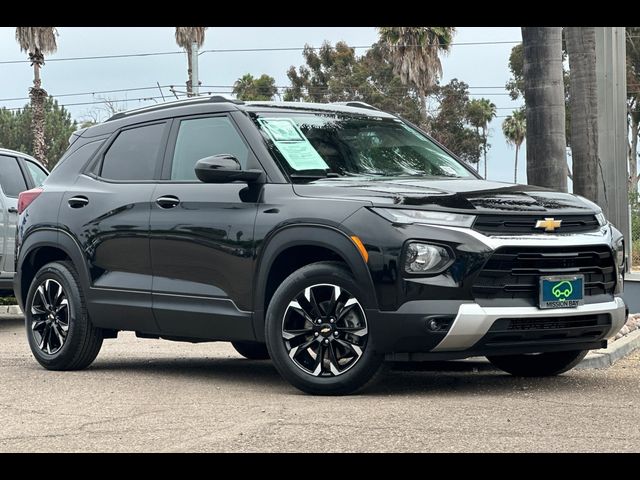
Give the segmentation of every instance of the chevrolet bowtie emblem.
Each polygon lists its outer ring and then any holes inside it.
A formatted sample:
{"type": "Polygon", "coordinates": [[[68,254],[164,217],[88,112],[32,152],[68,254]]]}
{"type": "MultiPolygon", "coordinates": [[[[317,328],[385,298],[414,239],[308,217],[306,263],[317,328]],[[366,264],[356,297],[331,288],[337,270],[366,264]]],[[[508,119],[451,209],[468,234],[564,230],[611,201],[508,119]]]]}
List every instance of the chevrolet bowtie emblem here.
{"type": "Polygon", "coordinates": [[[562,220],[556,220],[553,218],[546,218],[543,220],[537,220],[535,228],[544,228],[546,232],[551,232],[556,231],[554,230],[561,227],[562,220]]]}

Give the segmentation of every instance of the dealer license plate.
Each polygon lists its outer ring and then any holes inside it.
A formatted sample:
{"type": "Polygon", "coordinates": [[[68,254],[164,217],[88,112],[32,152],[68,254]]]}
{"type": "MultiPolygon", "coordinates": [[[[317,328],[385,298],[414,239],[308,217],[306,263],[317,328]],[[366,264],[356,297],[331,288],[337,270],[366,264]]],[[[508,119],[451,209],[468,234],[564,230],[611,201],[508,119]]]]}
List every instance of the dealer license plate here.
{"type": "Polygon", "coordinates": [[[584,304],[584,275],[573,275],[571,276],[548,276],[540,277],[540,284],[539,307],[544,309],[553,308],[572,308],[584,304]]]}

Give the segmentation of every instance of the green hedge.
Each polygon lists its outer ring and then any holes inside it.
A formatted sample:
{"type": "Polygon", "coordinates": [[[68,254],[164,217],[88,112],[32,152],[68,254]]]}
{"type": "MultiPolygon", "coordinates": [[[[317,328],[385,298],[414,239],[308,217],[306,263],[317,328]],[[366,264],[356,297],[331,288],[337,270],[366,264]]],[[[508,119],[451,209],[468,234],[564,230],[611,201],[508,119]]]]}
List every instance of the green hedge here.
{"type": "Polygon", "coordinates": [[[13,297],[0,297],[0,305],[16,305],[17,303],[16,299],[13,297]]]}

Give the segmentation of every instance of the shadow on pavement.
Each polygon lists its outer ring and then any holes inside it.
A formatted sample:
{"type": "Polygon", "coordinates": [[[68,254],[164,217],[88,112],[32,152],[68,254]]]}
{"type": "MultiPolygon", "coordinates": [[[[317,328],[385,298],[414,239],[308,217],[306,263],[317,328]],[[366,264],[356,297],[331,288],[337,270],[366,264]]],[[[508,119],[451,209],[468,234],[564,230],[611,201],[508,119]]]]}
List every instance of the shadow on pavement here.
{"type": "MultiPolygon", "coordinates": [[[[387,364],[377,381],[361,392],[360,396],[384,396],[400,394],[427,394],[435,396],[443,396],[465,394],[497,395],[516,392],[521,394],[534,393],[541,390],[574,391],[576,380],[570,372],[563,376],[544,378],[517,378],[492,369],[484,364],[485,368],[477,368],[480,364],[475,362],[464,365],[459,362],[420,362],[420,364],[397,365],[387,364]]],[[[87,372],[97,373],[119,371],[161,377],[170,376],[199,381],[212,381],[212,388],[230,384],[252,386],[268,389],[275,388],[285,393],[305,395],[281,379],[271,361],[254,361],[237,358],[194,358],[146,359],[142,358],[117,361],[96,361],[87,372]]],[[[591,382],[594,389],[602,389],[602,379],[580,376],[581,386],[588,388],[591,382]]]]}

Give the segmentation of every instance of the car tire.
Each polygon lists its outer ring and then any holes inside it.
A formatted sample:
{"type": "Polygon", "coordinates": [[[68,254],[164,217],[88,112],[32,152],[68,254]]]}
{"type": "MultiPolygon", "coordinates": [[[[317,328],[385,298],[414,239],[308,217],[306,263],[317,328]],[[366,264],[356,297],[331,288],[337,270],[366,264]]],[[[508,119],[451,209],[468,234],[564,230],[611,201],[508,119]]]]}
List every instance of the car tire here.
{"type": "Polygon", "coordinates": [[[265,360],[270,359],[266,344],[257,342],[251,342],[239,341],[237,342],[232,342],[232,345],[237,352],[238,353],[247,359],[252,360],[265,360]]]}
{"type": "Polygon", "coordinates": [[[488,356],[487,359],[496,367],[514,376],[527,377],[542,377],[558,375],[566,372],[575,367],[587,354],[588,350],[582,351],[571,351],[553,352],[534,354],[527,354],[496,356],[488,356]]]}
{"type": "Polygon", "coordinates": [[[45,368],[51,370],[77,370],[84,369],[92,363],[100,351],[103,340],[102,330],[93,326],[87,312],[86,303],[75,268],[70,262],[53,262],[42,267],[36,274],[29,289],[25,303],[25,324],[29,345],[36,360],[45,368]]]}
{"type": "Polygon", "coordinates": [[[317,262],[301,268],[286,278],[276,290],[267,309],[265,333],[268,350],[278,372],[295,387],[307,393],[319,395],[343,395],[356,392],[372,381],[380,369],[384,357],[376,352],[374,339],[370,333],[362,299],[367,297],[346,266],[338,262],[317,262]]]}

